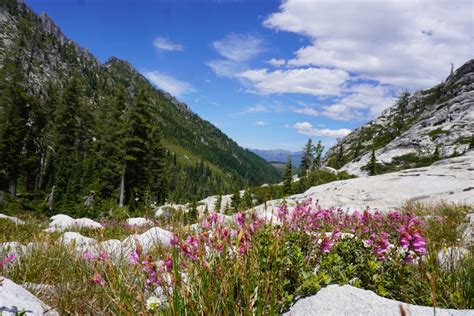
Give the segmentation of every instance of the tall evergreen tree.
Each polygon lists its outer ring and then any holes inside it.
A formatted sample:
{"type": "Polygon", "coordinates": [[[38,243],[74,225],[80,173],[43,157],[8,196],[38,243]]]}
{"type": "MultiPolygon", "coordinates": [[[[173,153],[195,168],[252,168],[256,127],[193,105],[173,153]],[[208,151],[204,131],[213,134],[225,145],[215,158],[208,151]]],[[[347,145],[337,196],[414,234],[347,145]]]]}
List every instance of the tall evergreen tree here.
{"type": "Polygon", "coordinates": [[[231,208],[236,212],[240,210],[241,204],[241,198],[239,190],[236,190],[232,197],[231,198],[231,208]]]}
{"type": "Polygon", "coordinates": [[[372,176],[377,174],[377,162],[375,154],[375,149],[373,148],[371,153],[371,157],[367,168],[369,172],[369,176],[370,174],[372,176]]]}
{"type": "Polygon", "coordinates": [[[74,208],[79,200],[79,196],[82,172],[81,171],[82,167],[80,158],[82,146],[79,140],[84,136],[81,135],[80,118],[80,112],[82,105],[82,88],[78,77],[75,74],[66,85],[62,99],[55,112],[54,117],[54,156],[55,172],[54,176],[55,194],[53,198],[53,208],[58,209],[67,209],[74,208]]]}
{"type": "Polygon", "coordinates": [[[313,158],[313,146],[311,138],[310,137],[304,147],[299,170],[299,176],[302,177],[306,176],[307,171],[310,169],[313,158]]]}
{"type": "Polygon", "coordinates": [[[293,170],[291,157],[288,157],[288,161],[285,168],[284,180],[283,187],[283,192],[287,195],[291,194],[292,188],[292,182],[293,170]]]}
{"type": "Polygon", "coordinates": [[[18,178],[21,172],[20,169],[23,156],[23,151],[25,139],[28,129],[29,104],[27,96],[21,84],[23,81],[20,66],[16,63],[9,61],[4,65],[0,75],[1,82],[0,101],[0,170],[4,175],[5,179],[8,184],[9,191],[12,196],[16,196],[18,178]]]}
{"type": "Polygon", "coordinates": [[[317,144],[313,146],[312,151],[313,149],[314,154],[314,158],[312,162],[312,168],[318,170],[321,168],[322,164],[322,155],[324,151],[324,147],[321,142],[320,139],[317,144]]]}
{"type": "Polygon", "coordinates": [[[130,203],[130,207],[133,209],[148,202],[144,200],[151,197],[154,200],[163,201],[166,194],[165,190],[161,187],[163,176],[163,165],[164,151],[161,143],[161,139],[157,124],[154,119],[151,101],[149,95],[149,90],[145,87],[141,87],[137,93],[133,102],[126,114],[125,121],[126,126],[124,138],[124,157],[121,184],[121,193],[120,202],[125,203],[130,203]]]}

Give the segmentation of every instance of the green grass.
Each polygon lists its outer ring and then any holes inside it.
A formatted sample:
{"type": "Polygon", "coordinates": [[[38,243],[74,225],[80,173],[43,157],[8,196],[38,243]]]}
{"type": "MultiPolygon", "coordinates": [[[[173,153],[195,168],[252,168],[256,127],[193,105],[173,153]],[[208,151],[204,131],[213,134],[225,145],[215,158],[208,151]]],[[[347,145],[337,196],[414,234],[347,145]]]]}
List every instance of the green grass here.
{"type": "MultiPolygon", "coordinates": [[[[438,251],[451,246],[458,246],[460,237],[457,228],[463,221],[470,206],[445,203],[431,205],[416,203],[406,203],[401,212],[423,216],[430,215],[424,233],[427,238],[429,252],[425,259],[415,265],[405,265],[395,262],[379,262],[360,240],[351,239],[340,242],[325,255],[315,257],[309,234],[295,232],[266,224],[251,238],[252,245],[245,256],[225,255],[208,257],[187,263],[187,277],[180,273],[180,250],[156,246],[149,253],[153,261],[171,256],[175,263],[168,277],[175,290],[167,293],[168,306],[156,314],[169,315],[224,315],[277,314],[286,309],[296,296],[313,294],[327,284],[350,284],[374,291],[380,295],[415,304],[454,308],[474,308],[474,273],[472,252],[453,269],[444,269],[436,264],[436,255],[438,251]],[[318,273],[314,273],[316,263],[319,267],[318,273]]],[[[0,221],[3,240],[33,241],[39,244],[33,251],[15,261],[3,274],[18,284],[28,282],[55,285],[54,293],[35,292],[40,298],[63,314],[150,314],[146,306],[146,299],[152,293],[144,287],[145,277],[142,267],[130,265],[126,262],[113,264],[109,261],[87,261],[68,247],[57,243],[58,235],[47,235],[41,232],[46,222],[29,218],[30,224],[17,226],[5,221],[0,221]],[[100,271],[107,285],[96,286],[90,281],[100,271]]],[[[111,221],[105,230],[80,230],[82,234],[101,240],[112,238],[121,239],[134,232],[141,232],[147,228],[133,230],[124,226],[122,221],[111,221]]],[[[173,229],[182,236],[189,232],[189,227],[173,222],[173,229]]],[[[229,254],[228,249],[224,248],[221,254],[229,254]]],[[[169,285],[164,284],[165,291],[169,285]]]]}

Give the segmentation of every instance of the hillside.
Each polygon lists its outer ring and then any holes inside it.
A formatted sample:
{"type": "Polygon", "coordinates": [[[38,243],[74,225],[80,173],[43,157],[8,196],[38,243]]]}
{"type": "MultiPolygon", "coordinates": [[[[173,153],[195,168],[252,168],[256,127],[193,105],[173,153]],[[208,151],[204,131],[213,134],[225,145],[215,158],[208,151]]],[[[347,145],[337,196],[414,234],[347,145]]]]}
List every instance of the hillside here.
{"type": "MultiPolygon", "coordinates": [[[[76,185],[78,201],[91,192],[99,193],[101,199],[115,199],[119,196],[120,176],[123,163],[118,156],[125,154],[119,145],[124,138],[122,132],[133,105],[138,105],[137,111],[145,111],[134,118],[148,120],[150,136],[146,145],[148,151],[155,146],[164,146],[163,159],[159,168],[164,171],[160,181],[166,186],[167,198],[178,201],[204,197],[212,193],[226,192],[249,185],[257,185],[278,180],[279,174],[277,170],[254,153],[242,148],[209,122],[201,118],[172,96],[155,88],[127,62],[112,57],[103,65],[86,49],[82,48],[63,34],[58,26],[45,14],[38,16],[20,1],[2,0],[0,4],[0,71],[1,79],[0,94],[6,99],[1,108],[3,148],[6,153],[8,135],[12,137],[9,142],[18,144],[8,157],[3,157],[0,169],[0,190],[6,190],[8,185],[17,187],[20,193],[48,193],[55,187],[60,189],[54,169],[54,155],[58,154],[59,123],[72,111],[76,113],[70,118],[76,129],[69,143],[74,144],[77,169],[69,172],[85,174],[76,185]],[[24,127],[18,134],[7,134],[9,123],[24,127]],[[18,121],[9,120],[9,115],[17,115],[18,121]],[[68,92],[75,91],[71,99],[67,99],[68,92]],[[72,106],[67,110],[61,111],[61,106],[72,106]],[[141,100],[137,96],[139,91],[144,91],[141,100]],[[22,100],[23,107],[17,106],[18,100],[22,100]],[[8,107],[10,101],[14,106],[8,107]]],[[[133,160],[127,156],[121,159],[133,160]]]]}
{"type": "Polygon", "coordinates": [[[474,60],[470,60],[447,77],[445,81],[430,89],[419,91],[411,95],[407,93],[402,94],[394,105],[383,112],[381,116],[355,130],[330,149],[325,159],[327,165],[347,171],[352,174],[363,175],[368,173],[365,167],[371,159],[371,151],[375,150],[377,173],[389,172],[408,168],[428,165],[440,159],[463,154],[473,144],[474,122],[474,60]]]}

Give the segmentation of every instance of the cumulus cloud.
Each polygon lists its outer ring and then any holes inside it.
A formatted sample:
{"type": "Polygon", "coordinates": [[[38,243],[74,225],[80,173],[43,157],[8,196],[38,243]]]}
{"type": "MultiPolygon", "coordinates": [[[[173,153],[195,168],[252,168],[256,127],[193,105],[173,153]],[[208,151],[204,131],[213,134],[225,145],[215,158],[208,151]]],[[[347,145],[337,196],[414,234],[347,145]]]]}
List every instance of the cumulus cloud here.
{"type": "Polygon", "coordinates": [[[458,67],[473,57],[474,41],[473,3],[469,0],[451,1],[430,1],[394,0],[376,1],[372,0],[339,2],[330,0],[313,1],[307,0],[287,0],[280,6],[279,11],[269,16],[264,22],[264,26],[280,31],[286,31],[309,37],[313,43],[297,50],[295,57],[287,62],[292,66],[311,66],[332,67],[359,74],[366,78],[376,80],[383,84],[389,84],[400,87],[414,89],[429,87],[442,81],[449,73],[451,61],[458,67]]]}
{"type": "Polygon", "coordinates": [[[273,66],[278,67],[284,66],[286,63],[285,59],[277,59],[273,58],[269,60],[268,59],[267,63],[273,66]]]}
{"type": "Polygon", "coordinates": [[[244,71],[237,76],[246,80],[252,84],[251,91],[261,94],[286,93],[299,93],[308,94],[316,96],[321,96],[340,95],[343,83],[350,78],[348,73],[341,70],[310,67],[311,68],[268,71],[267,69],[257,69],[244,71]]]}
{"type": "Polygon", "coordinates": [[[295,113],[303,114],[311,116],[319,116],[320,114],[321,113],[312,107],[308,106],[303,106],[305,107],[298,108],[294,107],[290,107],[289,110],[295,113]]]}
{"type": "Polygon", "coordinates": [[[156,71],[150,71],[142,73],[151,83],[174,96],[179,96],[190,93],[195,92],[195,90],[192,85],[186,82],[178,80],[166,74],[156,71]]]}
{"type": "Polygon", "coordinates": [[[247,34],[240,34],[232,33],[221,39],[212,43],[212,45],[222,58],[209,61],[206,63],[216,75],[224,77],[233,77],[247,68],[247,62],[254,58],[265,50],[264,43],[262,39],[256,36],[247,34]]]}
{"type": "Polygon", "coordinates": [[[167,38],[163,37],[156,37],[154,41],[153,42],[154,47],[159,50],[166,51],[181,51],[185,48],[180,44],[176,43],[167,38]]]}
{"type": "Polygon", "coordinates": [[[314,128],[311,123],[307,122],[298,122],[292,126],[300,133],[309,136],[325,137],[332,138],[338,138],[347,136],[351,131],[352,130],[346,129],[327,129],[329,128],[318,129],[314,128]]]}
{"type": "Polygon", "coordinates": [[[395,100],[393,96],[393,91],[387,87],[379,85],[359,84],[351,87],[346,90],[347,93],[336,102],[322,107],[321,115],[336,120],[366,120],[374,118],[381,114],[383,110],[394,104],[395,100]]]}

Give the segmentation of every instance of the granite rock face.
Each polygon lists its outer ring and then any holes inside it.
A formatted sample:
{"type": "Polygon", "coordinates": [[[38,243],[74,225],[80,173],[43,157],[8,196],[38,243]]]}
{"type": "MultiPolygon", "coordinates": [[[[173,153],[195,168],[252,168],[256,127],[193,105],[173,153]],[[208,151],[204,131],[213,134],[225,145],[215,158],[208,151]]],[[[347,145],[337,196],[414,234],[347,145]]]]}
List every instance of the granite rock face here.
{"type": "Polygon", "coordinates": [[[342,146],[346,160],[341,170],[360,176],[368,174],[361,168],[369,162],[371,155],[371,149],[374,143],[383,144],[383,146],[375,145],[377,149],[375,153],[377,161],[382,164],[395,163],[400,164],[393,159],[408,154],[414,154],[425,157],[433,155],[438,147],[440,159],[465,152],[468,148],[474,133],[474,60],[470,60],[454,72],[442,83],[430,89],[417,92],[410,97],[406,105],[395,104],[386,110],[377,118],[357,129],[347,136],[339,141],[337,145],[329,150],[326,158],[326,162],[336,157],[339,146],[342,146]]]}
{"type": "Polygon", "coordinates": [[[301,299],[295,303],[285,315],[292,316],[327,316],[372,315],[397,316],[401,315],[401,310],[405,311],[406,315],[429,316],[435,315],[440,316],[462,316],[473,315],[474,310],[463,310],[445,309],[413,305],[389,299],[379,296],[371,291],[361,289],[346,285],[342,286],[334,285],[330,285],[320,290],[316,295],[301,299]]]}
{"type": "MultiPolygon", "coordinates": [[[[335,207],[350,211],[357,210],[361,211],[368,208],[388,211],[400,208],[405,201],[435,202],[443,200],[450,202],[469,204],[474,204],[474,151],[470,151],[463,156],[442,160],[428,167],[403,170],[398,172],[374,176],[357,178],[333,182],[310,188],[304,193],[291,196],[286,198],[289,208],[297,203],[311,197],[314,203],[318,200],[323,208],[335,207]]],[[[254,208],[260,216],[269,219],[273,218],[276,222],[275,212],[283,200],[279,199],[270,201],[254,208]]]]}

